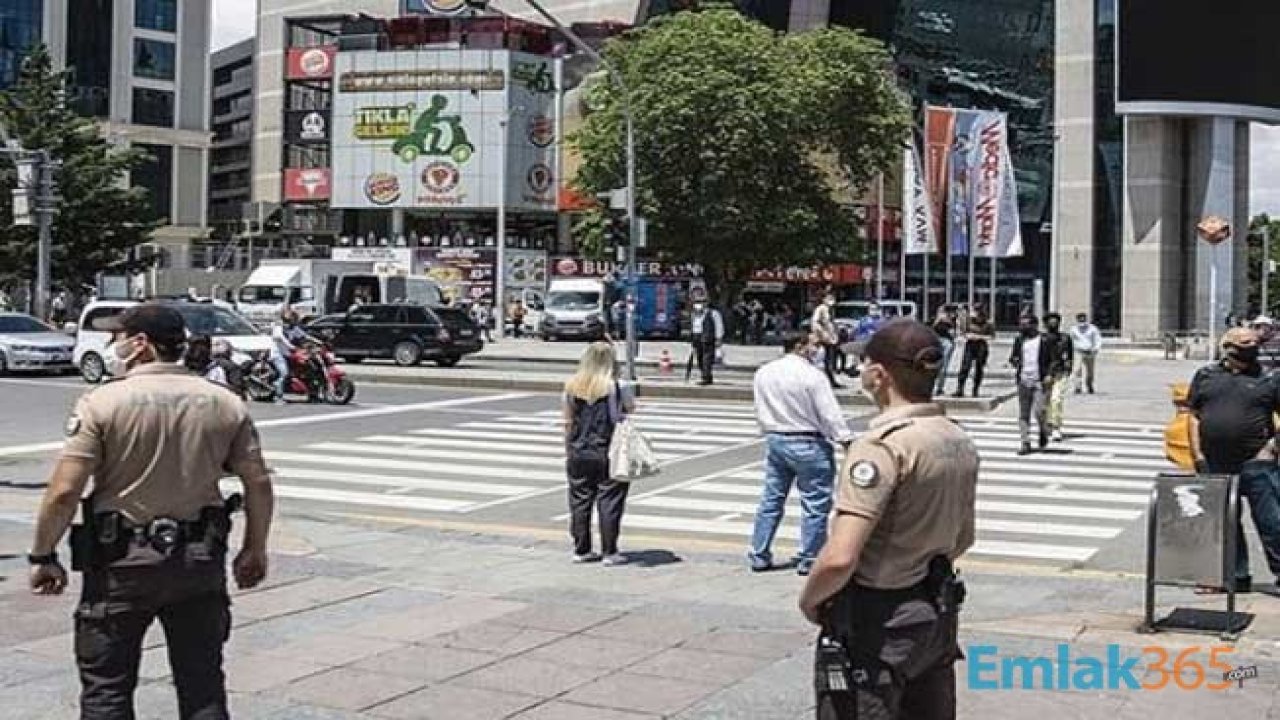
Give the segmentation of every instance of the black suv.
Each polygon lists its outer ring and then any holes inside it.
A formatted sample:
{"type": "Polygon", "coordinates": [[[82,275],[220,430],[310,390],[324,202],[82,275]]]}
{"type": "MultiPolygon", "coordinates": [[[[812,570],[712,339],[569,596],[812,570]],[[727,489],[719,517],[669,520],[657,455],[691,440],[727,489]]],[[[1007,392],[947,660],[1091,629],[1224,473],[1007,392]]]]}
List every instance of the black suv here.
{"type": "Polygon", "coordinates": [[[442,367],[453,367],[465,355],[477,353],[484,347],[479,328],[464,311],[455,308],[397,304],[369,304],[354,308],[345,315],[332,315],[318,318],[306,326],[307,331],[330,344],[335,355],[348,362],[359,362],[367,358],[391,358],[400,366],[414,366],[424,359],[432,360],[442,367]]]}

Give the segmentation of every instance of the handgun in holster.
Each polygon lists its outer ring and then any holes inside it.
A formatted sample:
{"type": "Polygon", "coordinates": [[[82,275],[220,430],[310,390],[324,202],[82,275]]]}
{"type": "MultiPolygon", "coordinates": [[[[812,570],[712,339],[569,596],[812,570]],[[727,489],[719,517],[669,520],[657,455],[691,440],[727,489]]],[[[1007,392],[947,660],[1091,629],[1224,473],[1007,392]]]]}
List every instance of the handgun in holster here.
{"type": "Polygon", "coordinates": [[[949,558],[944,555],[937,555],[930,561],[926,583],[928,595],[932,597],[939,613],[943,614],[957,612],[965,601],[967,590],[955,571],[949,558]]]}
{"type": "Polygon", "coordinates": [[[84,497],[80,504],[81,522],[71,526],[69,539],[71,552],[71,567],[73,571],[83,572],[95,565],[97,561],[98,527],[91,497],[84,497]]]}
{"type": "Polygon", "coordinates": [[[819,720],[829,720],[835,718],[852,718],[856,709],[856,697],[854,687],[854,672],[851,657],[845,644],[833,630],[829,622],[824,621],[815,652],[814,682],[817,701],[816,716],[819,720]]]}

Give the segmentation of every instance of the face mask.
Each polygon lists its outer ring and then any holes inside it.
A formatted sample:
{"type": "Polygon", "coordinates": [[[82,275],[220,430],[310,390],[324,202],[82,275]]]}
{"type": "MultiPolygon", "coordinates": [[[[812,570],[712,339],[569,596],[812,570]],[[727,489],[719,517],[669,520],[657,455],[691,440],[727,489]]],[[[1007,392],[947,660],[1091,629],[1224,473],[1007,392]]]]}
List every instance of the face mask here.
{"type": "Polygon", "coordinates": [[[1247,346],[1227,346],[1227,355],[1237,362],[1247,365],[1252,365],[1257,362],[1259,355],[1259,347],[1255,345],[1247,346]]]}
{"type": "Polygon", "coordinates": [[[1026,338],[1034,338],[1037,334],[1037,329],[1033,327],[1021,327],[1020,330],[1021,335],[1026,338]]]}
{"type": "Polygon", "coordinates": [[[1049,322],[1047,326],[1048,331],[1055,333],[1059,331],[1060,327],[1059,323],[1055,322],[1049,322]]]}
{"type": "Polygon", "coordinates": [[[863,395],[878,406],[881,406],[877,396],[880,389],[880,384],[878,379],[873,378],[873,373],[869,371],[869,367],[864,364],[860,369],[860,390],[863,395]]]}
{"type": "Polygon", "coordinates": [[[694,306],[694,312],[697,313],[701,313],[705,310],[705,306],[700,304],[694,306]]]}
{"type": "Polygon", "coordinates": [[[124,377],[128,372],[132,364],[141,353],[142,349],[130,351],[130,345],[127,340],[114,343],[112,350],[104,360],[107,372],[114,377],[124,377]]]}

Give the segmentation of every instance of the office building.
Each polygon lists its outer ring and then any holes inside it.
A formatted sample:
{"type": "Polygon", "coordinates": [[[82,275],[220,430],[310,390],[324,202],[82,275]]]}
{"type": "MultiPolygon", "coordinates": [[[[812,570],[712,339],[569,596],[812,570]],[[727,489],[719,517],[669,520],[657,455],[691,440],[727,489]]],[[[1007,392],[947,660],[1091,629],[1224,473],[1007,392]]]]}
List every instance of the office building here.
{"type": "Polygon", "coordinates": [[[99,120],[104,134],[112,141],[142,148],[152,156],[151,162],[135,171],[129,181],[149,189],[155,215],[167,222],[155,233],[152,251],[160,253],[160,272],[152,273],[152,292],[175,292],[187,289],[189,283],[207,284],[211,278],[190,272],[193,268],[203,272],[208,260],[202,241],[206,235],[207,172],[209,147],[209,46],[212,0],[10,0],[0,5],[0,88],[13,82],[25,52],[37,41],[47,44],[57,66],[72,68],[72,98],[81,113],[99,120]]]}
{"type": "MultiPolygon", "coordinates": [[[[212,57],[212,84],[211,127],[213,134],[213,144],[210,155],[208,221],[212,239],[227,242],[253,229],[243,222],[256,219],[250,209],[252,176],[252,149],[254,118],[254,68],[255,40],[251,38],[215,52],[212,57]]],[[[229,259],[221,265],[225,267],[230,263],[229,259]]]]}

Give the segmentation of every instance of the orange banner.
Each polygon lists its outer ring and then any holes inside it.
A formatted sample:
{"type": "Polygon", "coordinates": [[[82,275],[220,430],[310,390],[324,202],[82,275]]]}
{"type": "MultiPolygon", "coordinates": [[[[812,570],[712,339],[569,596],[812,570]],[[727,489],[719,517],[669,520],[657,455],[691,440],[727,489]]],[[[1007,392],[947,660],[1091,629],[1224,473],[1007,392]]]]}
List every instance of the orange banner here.
{"type": "MultiPolygon", "coordinates": [[[[946,213],[950,173],[950,157],[955,138],[956,118],[955,111],[950,108],[927,107],[925,119],[925,179],[934,217],[934,228],[946,228],[946,213]]],[[[937,252],[938,248],[933,247],[929,253],[937,252]]]]}

